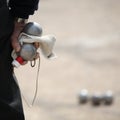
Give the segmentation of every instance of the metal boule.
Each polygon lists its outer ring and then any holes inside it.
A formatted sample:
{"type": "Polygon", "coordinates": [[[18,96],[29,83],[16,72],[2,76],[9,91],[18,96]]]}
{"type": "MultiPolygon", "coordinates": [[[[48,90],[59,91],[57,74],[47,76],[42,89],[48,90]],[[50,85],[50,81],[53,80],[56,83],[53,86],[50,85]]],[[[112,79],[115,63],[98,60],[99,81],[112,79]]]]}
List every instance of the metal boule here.
{"type": "Polygon", "coordinates": [[[113,93],[113,92],[109,90],[109,91],[106,92],[103,96],[103,102],[107,105],[109,105],[113,103],[113,98],[114,100],[113,93]]]}
{"type": "Polygon", "coordinates": [[[30,22],[26,24],[22,32],[23,32],[29,35],[37,36],[41,36],[42,34],[42,28],[38,23],[34,22],[30,22]]]}
{"type": "Polygon", "coordinates": [[[86,103],[88,100],[88,91],[85,89],[83,89],[83,91],[82,89],[78,95],[79,103],[86,103]]]}
{"type": "Polygon", "coordinates": [[[93,93],[95,94],[91,97],[91,101],[93,105],[100,105],[102,100],[102,95],[99,93],[93,93]]]}
{"type": "Polygon", "coordinates": [[[21,49],[20,51],[20,55],[23,59],[27,61],[31,61],[35,58],[37,50],[36,49],[33,44],[24,44],[21,49]]]}

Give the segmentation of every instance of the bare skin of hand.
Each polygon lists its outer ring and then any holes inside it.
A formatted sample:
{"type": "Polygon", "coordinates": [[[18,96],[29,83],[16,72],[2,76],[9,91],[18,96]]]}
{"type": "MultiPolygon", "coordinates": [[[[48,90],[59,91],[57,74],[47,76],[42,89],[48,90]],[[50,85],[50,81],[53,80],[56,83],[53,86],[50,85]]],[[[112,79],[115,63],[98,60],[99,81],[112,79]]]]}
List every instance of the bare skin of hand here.
{"type": "Polygon", "coordinates": [[[21,47],[19,43],[18,38],[25,25],[26,24],[22,23],[15,22],[14,26],[14,30],[11,37],[11,41],[13,49],[17,52],[19,52],[21,47]]]}
{"type": "MultiPolygon", "coordinates": [[[[25,25],[25,23],[21,23],[15,22],[14,26],[14,30],[11,37],[11,42],[13,49],[17,52],[19,52],[21,48],[21,47],[19,43],[18,38],[25,25]]],[[[36,49],[39,48],[40,44],[39,46],[39,43],[34,43],[34,47],[35,45],[36,49]]],[[[37,52],[35,59],[36,59],[40,56],[39,55],[37,52]]],[[[21,64],[23,65],[27,64],[27,61],[25,61],[21,64]]]]}

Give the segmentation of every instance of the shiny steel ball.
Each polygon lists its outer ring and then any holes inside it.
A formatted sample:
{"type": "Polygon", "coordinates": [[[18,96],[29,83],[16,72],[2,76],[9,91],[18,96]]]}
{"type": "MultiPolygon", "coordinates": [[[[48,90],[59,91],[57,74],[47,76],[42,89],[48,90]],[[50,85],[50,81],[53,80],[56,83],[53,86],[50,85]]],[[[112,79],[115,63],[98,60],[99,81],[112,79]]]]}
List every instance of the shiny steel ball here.
{"type": "Polygon", "coordinates": [[[93,105],[100,105],[102,101],[102,95],[99,93],[94,93],[91,98],[91,101],[93,105]]]}
{"type": "Polygon", "coordinates": [[[78,95],[79,103],[86,103],[88,100],[88,91],[85,89],[83,89],[83,91],[82,89],[78,95]]]}
{"type": "Polygon", "coordinates": [[[36,49],[33,44],[24,44],[21,49],[20,54],[20,55],[23,59],[27,61],[31,61],[35,58],[37,50],[36,49]]]}
{"type": "Polygon", "coordinates": [[[42,28],[38,23],[34,22],[30,22],[26,24],[23,30],[23,32],[29,35],[37,36],[41,36],[42,34],[42,28]]]}
{"type": "Polygon", "coordinates": [[[108,105],[112,104],[114,99],[113,92],[111,91],[107,91],[103,96],[103,100],[106,105],[108,105]]]}

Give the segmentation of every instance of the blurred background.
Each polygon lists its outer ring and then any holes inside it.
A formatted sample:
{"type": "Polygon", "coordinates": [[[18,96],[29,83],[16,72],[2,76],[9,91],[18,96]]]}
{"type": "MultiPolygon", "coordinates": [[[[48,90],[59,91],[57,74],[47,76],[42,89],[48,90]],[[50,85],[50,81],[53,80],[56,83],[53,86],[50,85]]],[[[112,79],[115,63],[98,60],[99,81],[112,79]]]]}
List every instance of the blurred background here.
{"type": "MultiPolygon", "coordinates": [[[[29,107],[23,99],[24,108],[26,120],[90,120],[88,119],[97,120],[119,120],[120,118],[120,78],[120,57],[119,53],[120,49],[120,1],[118,0],[41,0],[39,6],[39,10],[34,14],[36,15],[30,17],[29,21],[37,22],[42,26],[43,30],[43,35],[51,34],[55,35],[57,40],[55,46],[54,51],[58,57],[53,60],[48,60],[44,58],[41,53],[41,64],[39,78],[39,85],[37,97],[35,103],[33,107],[29,107]],[[114,94],[114,103],[108,106],[102,104],[96,107],[91,104],[91,101],[88,101],[85,105],[79,104],[78,99],[78,93],[83,89],[87,89],[90,95],[94,94],[95,92],[99,92],[103,94],[108,90],[111,90],[114,94]]],[[[32,102],[35,90],[35,84],[37,72],[37,65],[33,69],[28,62],[28,64],[17,69],[15,71],[21,90],[22,95],[23,95],[29,104],[32,102]]]]}

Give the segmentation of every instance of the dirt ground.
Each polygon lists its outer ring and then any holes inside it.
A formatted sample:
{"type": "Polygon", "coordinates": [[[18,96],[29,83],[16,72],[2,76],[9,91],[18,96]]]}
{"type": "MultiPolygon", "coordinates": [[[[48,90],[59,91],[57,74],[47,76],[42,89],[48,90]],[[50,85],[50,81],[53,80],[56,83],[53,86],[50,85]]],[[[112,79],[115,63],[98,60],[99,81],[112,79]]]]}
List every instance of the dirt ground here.
{"type": "MultiPolygon", "coordinates": [[[[57,39],[55,46],[54,51],[57,55],[57,59],[52,60],[48,60],[44,58],[41,53],[41,64],[39,78],[39,83],[38,94],[35,103],[33,107],[28,107],[28,106],[23,98],[23,101],[26,120],[90,120],[119,120],[120,118],[120,57],[119,53],[120,49],[120,1],[118,0],[49,0],[41,0],[39,8],[35,15],[30,17],[30,21],[34,21],[39,23],[43,28],[43,35],[50,34],[54,34],[57,39]],[[84,105],[78,103],[78,93],[83,89],[87,89],[90,96],[96,92],[100,92],[103,94],[108,90],[113,91],[114,95],[114,102],[112,105],[108,106],[102,104],[96,107],[92,105],[90,101],[84,105]]],[[[22,94],[26,99],[29,104],[31,103],[34,95],[36,75],[37,71],[37,66],[34,68],[30,68],[30,63],[15,70],[21,90],[22,94]]]]}

